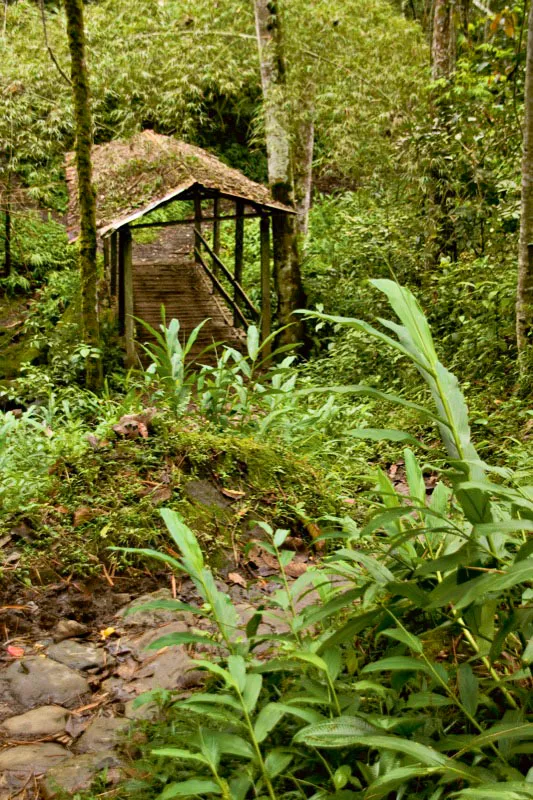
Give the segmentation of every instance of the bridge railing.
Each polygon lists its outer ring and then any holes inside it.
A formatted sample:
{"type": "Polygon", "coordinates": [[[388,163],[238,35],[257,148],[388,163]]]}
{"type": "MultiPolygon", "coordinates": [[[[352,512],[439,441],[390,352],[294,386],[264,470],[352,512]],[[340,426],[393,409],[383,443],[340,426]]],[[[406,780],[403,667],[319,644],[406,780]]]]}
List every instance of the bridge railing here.
{"type": "Polygon", "coordinates": [[[212,262],[213,269],[207,264],[199,246],[195,247],[196,260],[205,271],[212,284],[213,292],[217,292],[229,306],[233,313],[235,326],[241,324],[246,328],[249,324],[259,322],[261,314],[248,296],[242,286],[236,279],[228,268],[214,251],[200,232],[196,229],[195,234],[198,243],[206,251],[212,262]],[[226,289],[215,272],[220,272],[225,278],[233,289],[233,297],[226,289]]]}

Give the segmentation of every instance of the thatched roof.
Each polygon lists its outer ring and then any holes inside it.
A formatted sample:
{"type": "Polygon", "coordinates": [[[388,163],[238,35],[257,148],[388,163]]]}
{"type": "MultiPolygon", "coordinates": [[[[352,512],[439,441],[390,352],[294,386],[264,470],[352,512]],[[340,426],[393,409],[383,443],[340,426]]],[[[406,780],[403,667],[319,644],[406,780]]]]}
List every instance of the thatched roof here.
{"type": "MultiPolygon", "coordinates": [[[[192,188],[198,185],[204,189],[204,193],[245,200],[252,206],[293,213],[291,209],[275,202],[266,187],[250,180],[237,170],[229,167],[217,158],[200,148],[151,131],[145,131],[126,141],[113,141],[93,148],[93,173],[97,194],[97,226],[101,235],[117,229],[123,225],[176,198],[189,199],[192,188]]],[[[68,227],[70,236],[77,236],[79,227],[77,192],[77,178],[73,154],[67,156],[66,175],[69,192],[68,227]]]]}

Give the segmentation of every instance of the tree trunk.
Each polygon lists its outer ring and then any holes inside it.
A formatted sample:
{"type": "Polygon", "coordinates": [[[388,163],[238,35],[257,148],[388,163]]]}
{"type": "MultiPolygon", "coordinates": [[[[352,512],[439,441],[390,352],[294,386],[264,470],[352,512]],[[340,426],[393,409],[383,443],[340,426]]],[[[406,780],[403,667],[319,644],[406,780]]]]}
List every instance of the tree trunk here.
{"type": "MultiPolygon", "coordinates": [[[[293,175],[291,161],[291,141],[286,92],[286,74],[281,23],[278,8],[277,0],[254,0],[256,26],[261,72],[269,180],[273,197],[277,201],[294,208],[295,204],[293,175]]],[[[278,318],[282,326],[290,325],[280,336],[280,343],[285,344],[303,342],[304,328],[301,318],[293,316],[293,312],[305,305],[305,297],[302,285],[298,247],[298,224],[296,215],[273,214],[273,241],[274,275],[278,299],[278,318]]]]}
{"type": "Polygon", "coordinates": [[[12,254],[11,245],[12,241],[11,228],[11,209],[9,200],[5,203],[4,214],[4,268],[3,277],[7,278],[11,275],[12,267],[12,254]]]}
{"type": "Polygon", "coordinates": [[[294,159],[294,179],[296,208],[298,216],[298,231],[302,236],[306,236],[308,231],[308,217],[311,203],[312,183],[312,171],[314,148],[314,117],[313,108],[308,108],[298,126],[296,137],[294,159]]]}
{"type": "Polygon", "coordinates": [[[453,5],[452,0],[435,0],[434,6],[433,29],[431,54],[432,58],[432,76],[434,80],[445,78],[449,78],[452,71],[455,59],[455,41],[453,19],[453,5]]]}
{"type": "Polygon", "coordinates": [[[533,379],[532,375],[533,363],[533,4],[531,4],[529,13],[526,68],[525,109],[522,166],[521,213],[516,313],[516,329],[522,394],[532,389],[533,379]]]}
{"type": "MultiPolygon", "coordinates": [[[[98,281],[97,262],[96,205],[95,191],[92,182],[92,170],[91,151],[93,136],[88,76],[85,58],[85,38],[82,0],[64,0],[67,22],[67,31],[71,62],[71,77],[74,101],[76,142],[75,146],[76,164],[78,179],[78,197],[80,220],[80,264],[82,307],[82,337],[85,344],[92,348],[98,348],[100,344],[97,285],[98,281]]],[[[101,385],[102,377],[101,360],[89,357],[87,361],[86,376],[87,386],[94,389],[101,385]]]]}

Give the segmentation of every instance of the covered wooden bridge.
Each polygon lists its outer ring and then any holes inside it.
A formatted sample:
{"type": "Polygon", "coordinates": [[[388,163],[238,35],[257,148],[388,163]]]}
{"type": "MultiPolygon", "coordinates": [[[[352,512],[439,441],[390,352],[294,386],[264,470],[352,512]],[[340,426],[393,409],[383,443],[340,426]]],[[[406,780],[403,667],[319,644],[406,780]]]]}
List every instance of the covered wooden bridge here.
{"type": "MultiPolygon", "coordinates": [[[[127,364],[134,364],[137,357],[136,343],[149,340],[149,334],[135,321],[140,318],[157,329],[161,321],[161,305],[165,306],[167,320],[178,317],[184,341],[198,323],[207,319],[193,351],[193,357],[214,342],[226,342],[238,347],[242,341],[244,328],[252,322],[260,325],[262,340],[267,339],[271,328],[271,219],[273,214],[293,214],[293,210],[274,201],[266,187],[254,182],[202,149],[166,136],[145,131],[126,141],[116,141],[93,148],[94,181],[97,194],[97,228],[103,243],[105,266],[112,302],[117,314],[120,333],[124,336],[127,364]],[[258,308],[252,301],[243,287],[245,219],[258,219],[260,232],[260,255],[256,278],[260,286],[258,308]],[[230,220],[234,229],[232,268],[221,259],[221,223],[230,220]],[[134,243],[134,231],[147,228],[159,229],[160,247],[147,248],[134,243]],[[177,201],[187,201],[181,214],[177,201]],[[153,213],[171,205],[164,214],[153,213]]],[[[67,181],[69,189],[69,235],[73,238],[78,235],[77,180],[73,160],[67,161],[67,181]]]]}

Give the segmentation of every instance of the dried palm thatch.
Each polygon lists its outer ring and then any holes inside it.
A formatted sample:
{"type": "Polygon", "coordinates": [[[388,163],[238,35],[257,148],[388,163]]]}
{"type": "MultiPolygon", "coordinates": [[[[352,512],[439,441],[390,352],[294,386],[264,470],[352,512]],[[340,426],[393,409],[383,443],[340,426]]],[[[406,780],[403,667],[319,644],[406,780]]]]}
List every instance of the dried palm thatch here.
{"type": "MultiPolygon", "coordinates": [[[[97,194],[97,225],[100,235],[108,233],[162,205],[178,198],[188,199],[194,187],[199,187],[203,195],[242,199],[253,207],[294,213],[291,209],[273,200],[269,190],[263,185],[253,182],[237,170],[229,167],[217,158],[200,148],[151,131],[144,131],[125,141],[113,141],[93,148],[93,176],[97,194]]],[[[73,153],[67,155],[66,176],[69,192],[68,228],[71,239],[78,235],[78,218],[77,179],[73,153]]]]}

